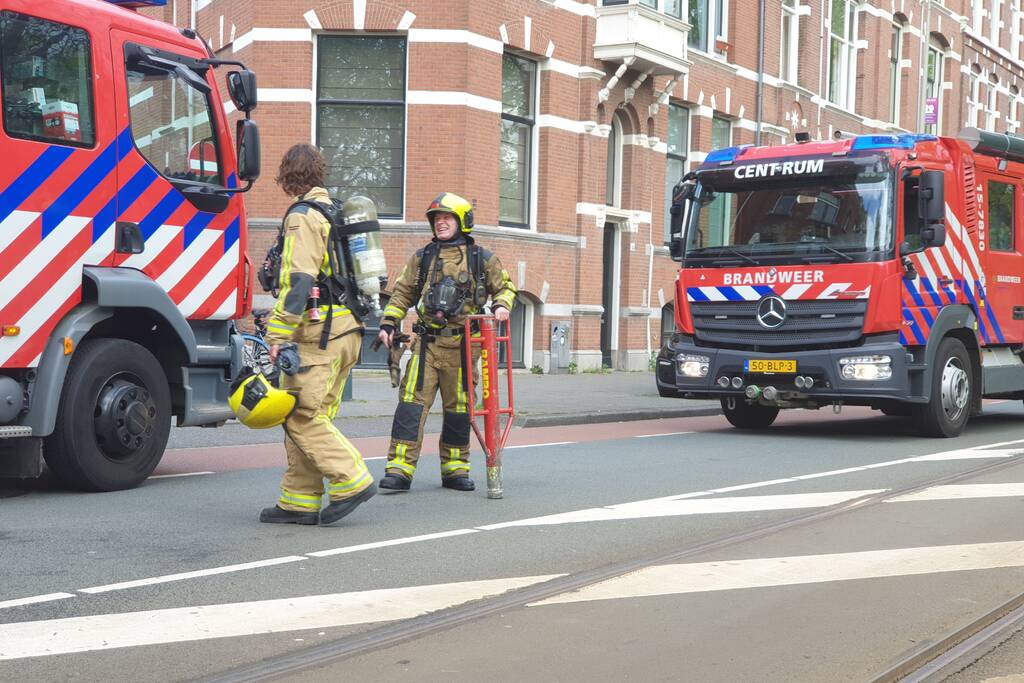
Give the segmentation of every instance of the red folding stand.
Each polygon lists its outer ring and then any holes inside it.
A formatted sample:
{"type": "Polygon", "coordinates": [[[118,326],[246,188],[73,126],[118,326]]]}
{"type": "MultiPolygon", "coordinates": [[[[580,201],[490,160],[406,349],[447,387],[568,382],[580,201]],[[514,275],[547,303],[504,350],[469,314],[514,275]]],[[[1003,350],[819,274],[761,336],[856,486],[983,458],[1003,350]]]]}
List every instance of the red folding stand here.
{"type": "Polygon", "coordinates": [[[480,345],[482,404],[484,409],[477,411],[475,397],[468,401],[470,423],[486,455],[488,498],[499,499],[503,497],[503,490],[501,470],[501,452],[508,438],[514,418],[514,409],[511,362],[510,320],[506,325],[506,334],[498,335],[495,316],[491,315],[473,315],[466,318],[465,325],[465,339],[470,340],[465,346],[468,387],[474,387],[473,346],[480,345]],[[507,404],[504,408],[500,406],[498,375],[498,343],[504,344],[506,353],[507,404]],[[479,321],[479,336],[474,336],[471,330],[471,321],[479,321]],[[477,423],[477,416],[484,416],[484,430],[482,434],[477,423]],[[500,421],[501,415],[507,415],[507,420],[502,428],[500,421]]]}

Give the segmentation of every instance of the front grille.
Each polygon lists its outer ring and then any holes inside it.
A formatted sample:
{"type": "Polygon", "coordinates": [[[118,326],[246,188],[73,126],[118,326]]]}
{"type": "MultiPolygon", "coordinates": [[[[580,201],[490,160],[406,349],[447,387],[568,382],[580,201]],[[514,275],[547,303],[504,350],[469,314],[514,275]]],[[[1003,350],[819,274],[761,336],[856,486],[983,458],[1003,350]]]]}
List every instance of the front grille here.
{"type": "Polygon", "coordinates": [[[759,301],[721,302],[689,302],[698,343],[722,345],[742,349],[794,347],[819,347],[825,345],[850,345],[862,336],[867,300],[813,300],[809,301],[788,301],[785,321],[776,329],[765,329],[755,318],[759,301]]]}

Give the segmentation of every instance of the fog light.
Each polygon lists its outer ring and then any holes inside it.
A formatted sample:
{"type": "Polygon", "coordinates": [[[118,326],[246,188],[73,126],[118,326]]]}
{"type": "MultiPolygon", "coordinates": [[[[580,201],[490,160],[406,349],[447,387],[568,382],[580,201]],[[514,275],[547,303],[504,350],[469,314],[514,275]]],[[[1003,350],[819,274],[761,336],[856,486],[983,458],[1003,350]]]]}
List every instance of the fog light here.
{"type": "Polygon", "coordinates": [[[731,381],[731,386],[735,389],[739,389],[743,387],[743,379],[740,377],[733,377],[731,381]]]}
{"type": "Polygon", "coordinates": [[[685,377],[694,378],[703,378],[707,376],[709,370],[710,358],[702,355],[680,354],[676,359],[679,373],[685,377]]]}
{"type": "Polygon", "coordinates": [[[811,389],[816,381],[811,377],[805,377],[805,389],[811,389]]]}
{"type": "Polygon", "coordinates": [[[778,392],[776,388],[772,386],[767,386],[762,392],[762,396],[767,400],[772,401],[776,400],[778,396],[778,392]]]}
{"type": "Polygon", "coordinates": [[[846,357],[839,360],[841,378],[846,380],[863,381],[872,381],[887,380],[892,377],[891,358],[887,355],[873,355],[869,356],[846,357]]]}
{"type": "Polygon", "coordinates": [[[745,393],[746,397],[750,399],[754,399],[758,398],[761,392],[760,388],[755,385],[750,385],[746,388],[745,393]]]}
{"type": "Polygon", "coordinates": [[[794,383],[797,388],[802,389],[805,387],[805,378],[802,376],[798,376],[794,378],[794,383]]]}

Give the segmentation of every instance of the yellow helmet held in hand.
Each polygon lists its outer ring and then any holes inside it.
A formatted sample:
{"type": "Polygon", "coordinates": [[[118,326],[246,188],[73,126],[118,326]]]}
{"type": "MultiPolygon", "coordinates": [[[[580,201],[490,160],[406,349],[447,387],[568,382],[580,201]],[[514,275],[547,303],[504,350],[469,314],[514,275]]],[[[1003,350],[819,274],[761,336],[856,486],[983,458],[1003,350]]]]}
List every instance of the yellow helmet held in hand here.
{"type": "Polygon", "coordinates": [[[473,207],[471,203],[465,199],[452,193],[442,192],[431,203],[426,213],[432,229],[434,231],[434,214],[441,212],[447,212],[455,216],[458,222],[460,231],[465,234],[469,234],[472,230],[474,224],[473,207]]]}
{"type": "Polygon", "coordinates": [[[229,405],[240,422],[250,428],[263,429],[281,425],[295,409],[297,402],[295,396],[287,391],[274,387],[264,375],[249,368],[245,368],[232,384],[229,399],[229,405]]]}

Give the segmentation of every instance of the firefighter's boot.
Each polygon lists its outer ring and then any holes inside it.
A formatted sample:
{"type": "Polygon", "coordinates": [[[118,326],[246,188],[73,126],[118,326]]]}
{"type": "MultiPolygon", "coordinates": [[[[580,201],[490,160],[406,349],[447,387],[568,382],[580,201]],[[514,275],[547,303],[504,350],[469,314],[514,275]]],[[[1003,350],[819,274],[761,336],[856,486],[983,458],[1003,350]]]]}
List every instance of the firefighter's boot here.
{"type": "Polygon", "coordinates": [[[316,512],[301,512],[285,510],[276,506],[265,508],[261,511],[259,521],[265,523],[293,524],[308,525],[316,525],[318,522],[319,514],[316,512]]]}
{"type": "Polygon", "coordinates": [[[380,488],[394,491],[408,491],[411,486],[411,479],[395,474],[386,474],[379,482],[378,484],[380,488]]]}
{"type": "Polygon", "coordinates": [[[333,501],[325,508],[320,512],[319,521],[321,525],[328,525],[338,521],[352,512],[361,504],[374,496],[377,491],[377,487],[372,483],[367,487],[356,495],[346,499],[333,501]]]}
{"type": "Polygon", "coordinates": [[[458,477],[442,477],[442,487],[460,491],[473,491],[475,488],[475,484],[473,480],[467,476],[462,476],[458,477]]]}

